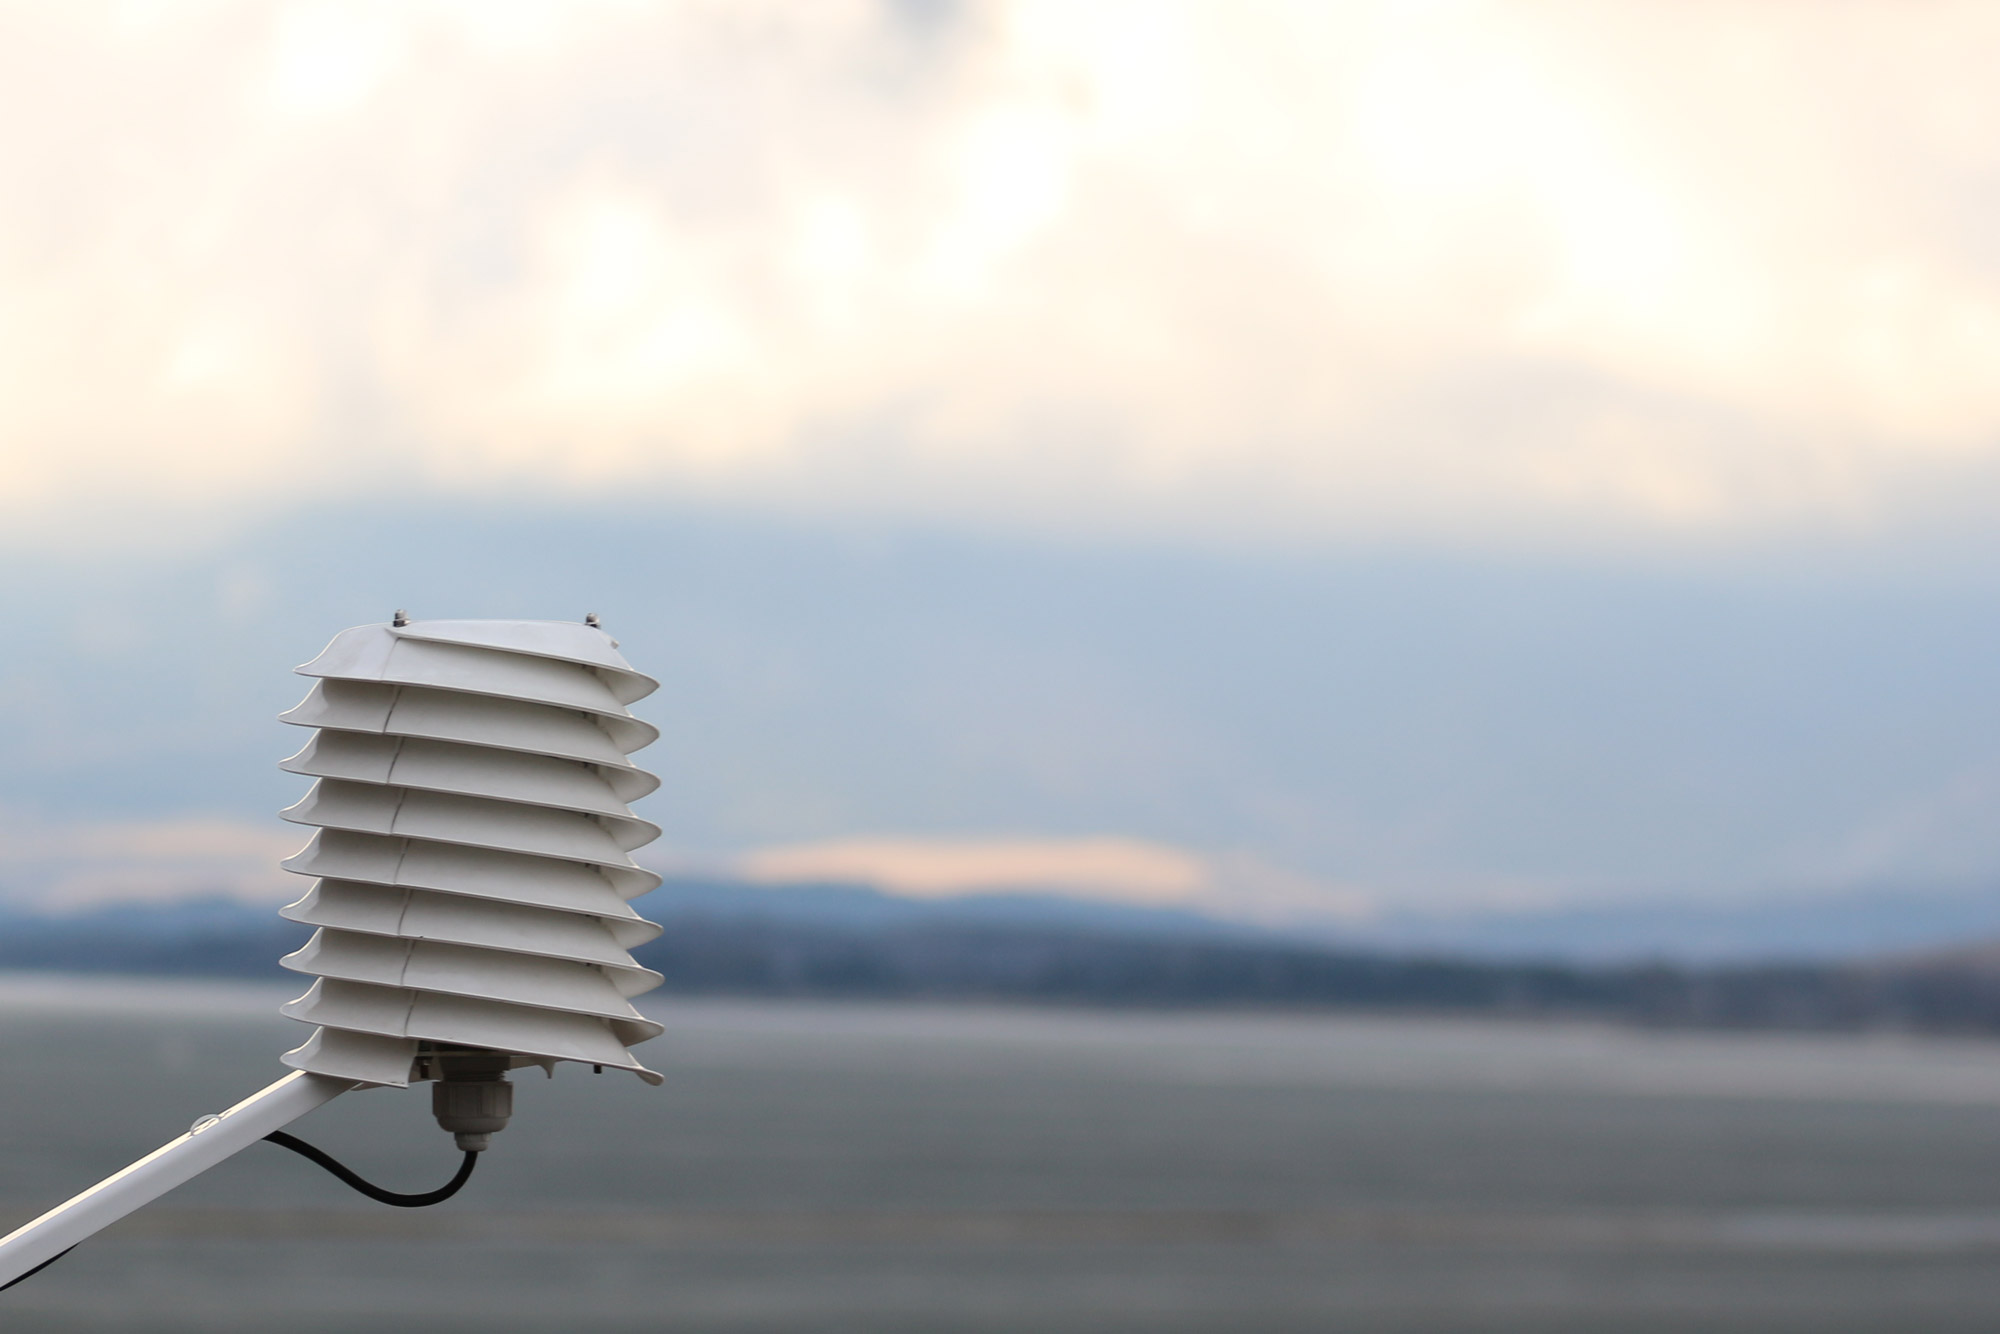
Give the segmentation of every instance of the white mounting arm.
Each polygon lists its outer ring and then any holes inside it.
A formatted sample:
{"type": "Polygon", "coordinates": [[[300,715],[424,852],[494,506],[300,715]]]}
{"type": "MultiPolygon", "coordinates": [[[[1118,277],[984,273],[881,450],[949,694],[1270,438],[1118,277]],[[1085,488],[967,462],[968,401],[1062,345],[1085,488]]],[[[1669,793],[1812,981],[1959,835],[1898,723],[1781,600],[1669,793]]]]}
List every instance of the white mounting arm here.
{"type": "Polygon", "coordinates": [[[342,1093],[356,1087],[355,1082],[295,1071],[218,1115],[201,1119],[191,1130],[105,1180],[0,1239],[0,1287],[13,1282],[106,1227],[342,1093]]]}

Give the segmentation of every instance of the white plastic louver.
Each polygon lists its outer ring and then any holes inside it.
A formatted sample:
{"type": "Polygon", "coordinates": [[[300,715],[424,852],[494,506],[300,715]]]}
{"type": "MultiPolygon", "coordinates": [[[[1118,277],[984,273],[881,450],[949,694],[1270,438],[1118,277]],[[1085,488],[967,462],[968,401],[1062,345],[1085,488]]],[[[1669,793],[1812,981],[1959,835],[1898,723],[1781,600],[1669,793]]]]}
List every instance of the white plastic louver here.
{"type": "Polygon", "coordinates": [[[307,847],[282,865],[317,881],[284,915],[319,929],[283,966],[319,978],[282,1012],[320,1028],[284,1061],[295,1069],[398,1087],[429,1074],[426,1057],[437,1050],[471,1048],[506,1053],[516,1065],[573,1061],[629,1070],[659,1082],[627,1049],[660,1033],[630,1002],[662,981],[627,952],[659,933],[626,903],[661,883],[628,855],[661,832],[627,808],[659,784],[626,757],[658,736],[625,708],[658,686],[626,664],[609,635],[590,623],[443,620],[350,628],[298,672],[318,681],[283,721],[319,730],[283,768],[318,780],[284,818],[319,829],[307,847]]]}
{"type": "Polygon", "coordinates": [[[283,965],[317,978],[283,1013],[318,1026],[310,1040],[281,1058],[295,1070],[0,1240],[0,1290],[47,1265],[80,1241],[260,1139],[275,1139],[383,1202],[415,1207],[451,1197],[512,1111],[507,1068],[572,1061],[623,1069],[660,1083],[628,1050],[662,1031],[630,1003],[663,979],[634,962],[629,950],[658,934],[627,902],[661,883],[629,856],[660,833],[627,806],[659,785],[627,758],[658,735],[625,708],[658,685],[632,669],[596,622],[409,621],[399,612],[393,623],[347,629],[299,673],[317,679],[306,699],[283,719],[317,732],[283,767],[317,781],[285,818],[317,829],[308,846],[283,865],[315,882],[283,915],[318,929],[283,965]],[[433,1080],[432,1110],[465,1155],[457,1176],[438,1190],[407,1196],[371,1185],[280,1128],[352,1089],[433,1080]]]}

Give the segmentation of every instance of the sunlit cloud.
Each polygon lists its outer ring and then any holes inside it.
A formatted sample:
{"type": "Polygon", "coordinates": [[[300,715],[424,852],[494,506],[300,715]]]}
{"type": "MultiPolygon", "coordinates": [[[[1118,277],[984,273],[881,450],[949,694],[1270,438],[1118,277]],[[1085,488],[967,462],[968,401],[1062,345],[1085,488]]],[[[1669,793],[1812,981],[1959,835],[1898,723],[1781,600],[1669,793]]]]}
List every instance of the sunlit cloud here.
{"type": "Polygon", "coordinates": [[[0,522],[56,528],[103,509],[236,511],[388,487],[466,494],[664,495],[1013,524],[1245,536],[1749,534],[1902,522],[2000,465],[2000,275],[1987,237],[2000,18],[1990,7],[1412,4],[869,4],[271,4],[12,6],[0,71],[0,163],[11,181],[0,246],[0,522]]]}
{"type": "Polygon", "coordinates": [[[275,905],[297,895],[301,882],[278,869],[278,861],[296,851],[303,841],[295,830],[209,817],[114,821],[50,821],[0,813],[0,906],[66,911],[110,903],[164,902],[217,898],[275,905]]]}
{"type": "Polygon", "coordinates": [[[936,899],[986,894],[1044,894],[1136,906],[1193,910],[1233,920],[1279,924],[1349,924],[1375,916],[1379,906],[1373,895],[1277,868],[1252,858],[1203,856],[1178,848],[1128,838],[964,838],[870,837],[761,849],[734,860],[729,870],[751,884],[831,883],[864,885],[909,898],[936,899]]]}
{"type": "Polygon", "coordinates": [[[1186,903],[1198,894],[1208,876],[1201,860],[1178,850],[1125,839],[1031,840],[887,839],[874,838],[770,849],[747,855],[738,865],[745,878],[762,882],[830,881],[869,884],[913,897],[934,897],[1000,890],[1087,890],[1146,903],[1186,903]]]}

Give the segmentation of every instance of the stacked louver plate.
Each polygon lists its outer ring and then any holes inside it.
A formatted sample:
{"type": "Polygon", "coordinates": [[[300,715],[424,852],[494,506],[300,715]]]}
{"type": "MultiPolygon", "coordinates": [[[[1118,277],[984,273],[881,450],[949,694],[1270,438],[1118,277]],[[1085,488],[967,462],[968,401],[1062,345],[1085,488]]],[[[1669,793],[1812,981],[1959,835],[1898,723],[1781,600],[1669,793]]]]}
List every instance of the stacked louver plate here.
{"type": "Polygon", "coordinates": [[[628,855],[661,832],[627,808],[659,784],[626,757],[658,736],[625,709],[658,684],[628,667],[611,638],[591,624],[525,621],[429,621],[346,630],[298,673],[318,679],[306,699],[282,719],[318,732],[283,768],[317,779],[307,796],[283,817],[318,829],[307,847],[283,866],[317,881],[284,915],[319,929],[284,965],[319,979],[282,1012],[320,1027],[284,1061],[299,1069],[377,1084],[405,1085],[430,1053],[471,1048],[508,1053],[517,1065],[574,1061],[630,1070],[658,1082],[627,1050],[662,1031],[630,1004],[662,979],[634,962],[628,950],[659,933],[626,902],[661,883],[628,855]]]}

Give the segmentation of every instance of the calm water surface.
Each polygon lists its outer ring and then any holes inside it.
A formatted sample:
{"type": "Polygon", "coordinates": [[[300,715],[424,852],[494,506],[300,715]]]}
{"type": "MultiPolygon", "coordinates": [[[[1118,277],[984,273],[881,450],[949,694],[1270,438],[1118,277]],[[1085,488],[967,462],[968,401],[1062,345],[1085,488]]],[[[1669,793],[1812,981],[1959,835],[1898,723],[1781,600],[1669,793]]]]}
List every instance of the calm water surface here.
{"type": "MultiPolygon", "coordinates": [[[[36,1331],[1071,1330],[1990,1330],[2000,1326],[2000,1045],[1912,1039],[1678,1035],[1590,1027],[1351,1018],[673,1002],[652,1007],[670,1031],[643,1050],[668,1086],[564,1067],[556,1079],[520,1075],[517,1115],[462,1196],[430,1211],[375,1206],[290,1154],[258,1145],[0,1297],[0,1330],[36,1331]]],[[[15,1225],[282,1073],[274,1058],[304,1031],[273,1013],[284,993],[261,987],[0,978],[0,1230],[15,1225]]],[[[419,1089],[346,1096],[293,1127],[389,1186],[420,1190],[447,1177],[456,1158],[419,1089]]]]}

